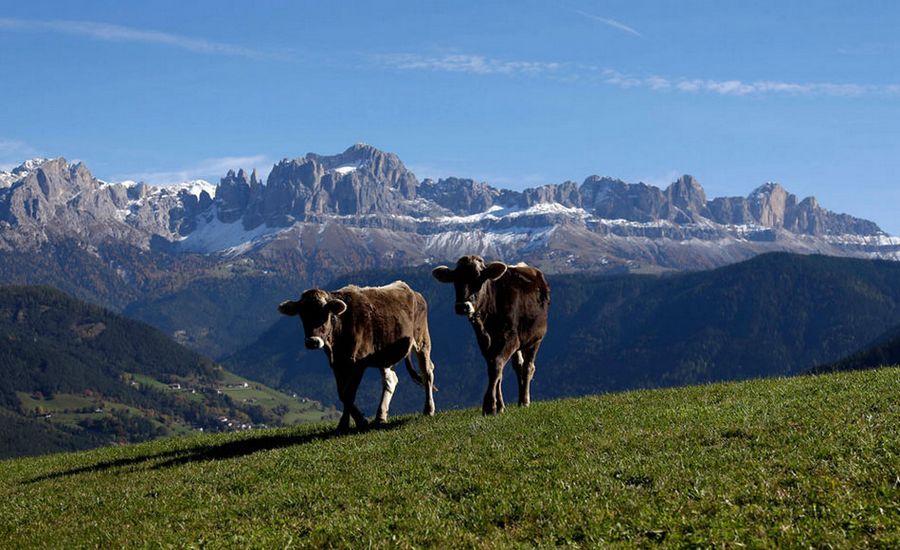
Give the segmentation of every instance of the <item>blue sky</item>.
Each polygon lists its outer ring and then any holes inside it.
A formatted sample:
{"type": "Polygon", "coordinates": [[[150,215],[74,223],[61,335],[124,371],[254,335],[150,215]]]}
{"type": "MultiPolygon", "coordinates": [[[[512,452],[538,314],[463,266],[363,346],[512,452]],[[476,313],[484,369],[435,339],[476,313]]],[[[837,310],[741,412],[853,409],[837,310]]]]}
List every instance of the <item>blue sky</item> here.
{"type": "Polygon", "coordinates": [[[310,152],[335,153],[358,141],[397,153],[421,178],[453,175],[486,180],[501,187],[519,188],[600,174],[664,186],[682,172],[697,176],[710,196],[744,195],[768,180],[778,181],[800,196],[815,195],[825,207],[873,219],[894,235],[900,232],[900,38],[900,2],[844,2],[630,1],[402,2],[44,2],[0,2],[0,60],[4,84],[0,90],[0,166],[8,167],[33,156],[62,156],[85,161],[99,178],[163,182],[200,177],[215,181],[230,167],[256,167],[265,173],[274,161],[310,152]]]}

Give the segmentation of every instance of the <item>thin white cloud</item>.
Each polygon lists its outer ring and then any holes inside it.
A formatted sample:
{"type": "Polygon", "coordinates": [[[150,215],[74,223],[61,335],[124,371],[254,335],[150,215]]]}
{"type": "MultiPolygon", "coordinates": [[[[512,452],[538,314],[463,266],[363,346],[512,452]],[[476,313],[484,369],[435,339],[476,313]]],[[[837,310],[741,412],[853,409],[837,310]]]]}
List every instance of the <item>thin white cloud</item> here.
{"type": "Polygon", "coordinates": [[[509,61],[480,55],[458,54],[429,55],[403,53],[378,55],[373,58],[379,66],[406,71],[424,71],[489,75],[543,77],[567,82],[580,81],[595,81],[625,89],[645,89],[658,92],[705,93],[730,96],[753,96],[776,95],[850,97],[873,96],[900,96],[900,84],[876,84],[813,82],[798,82],[767,80],[745,81],[734,79],[723,80],[680,77],[668,77],[657,75],[643,76],[631,75],[617,70],[587,64],[539,61],[509,61]]]}
{"type": "Polygon", "coordinates": [[[282,57],[272,53],[237,45],[151,30],[145,30],[119,25],[88,21],[68,20],[43,20],[8,18],[0,18],[0,29],[26,31],[49,32],[83,36],[98,40],[117,42],[133,42],[163,45],[197,53],[254,58],[282,57]]]}
{"type": "Polygon", "coordinates": [[[900,94],[900,85],[873,85],[850,83],[837,83],[819,82],[805,83],[763,80],[748,82],[734,79],[726,80],[678,78],[673,79],[659,76],[640,77],[628,75],[611,69],[601,69],[598,74],[601,81],[624,89],[639,88],[661,91],[672,90],[688,93],[709,93],[734,96],[766,95],[775,94],[805,96],[811,95],[843,97],[856,97],[868,95],[884,95],[891,96],[900,94]]]}
{"type": "Polygon", "coordinates": [[[256,168],[259,177],[264,180],[271,168],[271,163],[266,155],[255,155],[251,156],[234,156],[206,159],[192,166],[177,169],[150,171],[124,174],[113,179],[117,181],[126,180],[140,181],[155,185],[165,185],[200,179],[216,182],[225,175],[228,170],[236,170],[243,168],[249,172],[256,168]]]}
{"type": "Polygon", "coordinates": [[[607,26],[633,35],[639,37],[643,37],[642,34],[633,28],[615,19],[603,17],[579,10],[570,10],[582,16],[601,23],[607,26]]]}
{"type": "Polygon", "coordinates": [[[534,61],[504,61],[480,55],[456,54],[447,54],[436,56],[428,56],[402,53],[404,54],[388,54],[375,56],[376,62],[381,65],[404,70],[425,70],[439,72],[452,72],[485,75],[495,74],[535,76],[548,73],[558,72],[562,67],[561,63],[534,61]]]}

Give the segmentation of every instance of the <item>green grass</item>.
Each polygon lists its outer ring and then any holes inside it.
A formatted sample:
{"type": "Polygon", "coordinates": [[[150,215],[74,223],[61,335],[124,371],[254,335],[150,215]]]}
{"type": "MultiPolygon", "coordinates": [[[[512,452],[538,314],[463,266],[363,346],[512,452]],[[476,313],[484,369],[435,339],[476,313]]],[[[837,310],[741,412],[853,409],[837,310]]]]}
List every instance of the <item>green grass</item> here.
{"type": "Polygon", "coordinates": [[[248,433],[171,439],[139,445],[0,462],[0,538],[7,547],[161,546],[270,547],[300,546],[501,547],[520,545],[624,546],[889,547],[900,547],[900,368],[616,394],[533,404],[529,409],[512,408],[499,417],[485,418],[476,410],[446,412],[432,418],[394,418],[387,428],[342,436],[332,433],[334,423],[248,433]]]}

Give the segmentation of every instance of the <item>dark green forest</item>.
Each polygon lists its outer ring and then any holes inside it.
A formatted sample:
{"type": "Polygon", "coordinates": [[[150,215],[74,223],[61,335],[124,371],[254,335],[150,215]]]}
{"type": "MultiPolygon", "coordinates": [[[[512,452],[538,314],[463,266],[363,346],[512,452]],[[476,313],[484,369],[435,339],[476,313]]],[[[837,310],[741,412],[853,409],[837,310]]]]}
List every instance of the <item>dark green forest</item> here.
{"type": "Polygon", "coordinates": [[[861,370],[875,368],[886,365],[900,365],[900,325],[889,330],[863,349],[836,362],[815,367],[812,371],[816,373],[839,371],[861,370]]]}

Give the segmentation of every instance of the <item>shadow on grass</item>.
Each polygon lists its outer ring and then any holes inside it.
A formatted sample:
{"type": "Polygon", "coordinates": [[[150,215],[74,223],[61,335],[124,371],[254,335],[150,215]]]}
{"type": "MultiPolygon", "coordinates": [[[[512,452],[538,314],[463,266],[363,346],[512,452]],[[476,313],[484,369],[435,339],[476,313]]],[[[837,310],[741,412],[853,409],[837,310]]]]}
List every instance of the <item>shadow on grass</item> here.
{"type": "Polygon", "coordinates": [[[271,450],[333,439],[371,431],[380,431],[396,429],[408,423],[413,417],[402,417],[391,421],[387,424],[370,424],[364,429],[348,432],[340,432],[336,430],[311,432],[299,434],[283,433],[253,437],[220,443],[207,444],[175,450],[112,460],[43,475],[21,482],[27,484],[86,473],[99,472],[108,470],[147,463],[154,463],[145,469],[157,470],[190,463],[223,460],[245,456],[261,451],[271,450]]]}

